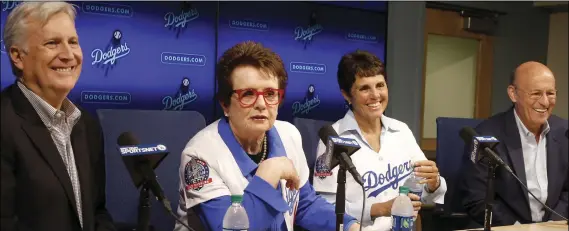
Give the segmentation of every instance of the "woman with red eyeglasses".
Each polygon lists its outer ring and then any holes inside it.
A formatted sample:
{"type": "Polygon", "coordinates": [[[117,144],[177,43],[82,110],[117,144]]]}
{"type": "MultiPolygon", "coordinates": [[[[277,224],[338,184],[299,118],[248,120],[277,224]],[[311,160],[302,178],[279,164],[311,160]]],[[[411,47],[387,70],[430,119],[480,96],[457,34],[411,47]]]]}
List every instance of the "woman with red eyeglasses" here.
{"type": "MultiPolygon", "coordinates": [[[[225,213],[231,204],[231,195],[243,195],[242,204],[248,214],[249,230],[292,230],[295,225],[311,230],[335,230],[336,222],[334,206],[315,194],[313,187],[308,181],[309,171],[302,147],[300,132],[290,123],[276,120],[279,106],[283,99],[287,81],[287,75],[282,60],[276,53],[256,42],[245,42],[236,45],[225,52],[218,62],[217,82],[218,86],[217,97],[224,111],[224,117],[211,124],[195,135],[188,143],[183,151],[180,169],[180,205],[177,212],[184,219],[189,209],[193,210],[199,217],[206,230],[222,230],[222,224],[225,213]]],[[[344,230],[356,230],[360,227],[355,218],[347,215],[344,218],[344,230]]],[[[181,224],[176,224],[175,230],[185,230],[181,224]]]]}

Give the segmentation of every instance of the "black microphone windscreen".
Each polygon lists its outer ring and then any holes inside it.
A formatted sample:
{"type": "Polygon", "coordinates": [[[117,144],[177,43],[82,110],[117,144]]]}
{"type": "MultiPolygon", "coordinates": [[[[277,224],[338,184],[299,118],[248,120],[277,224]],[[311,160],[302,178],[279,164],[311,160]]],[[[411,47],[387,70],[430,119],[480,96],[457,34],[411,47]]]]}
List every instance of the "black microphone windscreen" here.
{"type": "Polygon", "coordinates": [[[139,145],[140,143],[133,133],[129,132],[124,132],[118,137],[117,142],[117,144],[120,146],[139,145]]]}
{"type": "Polygon", "coordinates": [[[468,144],[468,143],[472,142],[473,137],[478,135],[477,134],[477,133],[473,128],[469,127],[465,127],[461,129],[459,133],[460,137],[462,138],[464,142],[468,144]]]}
{"type": "Polygon", "coordinates": [[[323,142],[325,144],[327,144],[329,135],[330,136],[338,136],[337,132],[334,129],[331,125],[326,125],[321,128],[318,133],[320,138],[323,142]]]}

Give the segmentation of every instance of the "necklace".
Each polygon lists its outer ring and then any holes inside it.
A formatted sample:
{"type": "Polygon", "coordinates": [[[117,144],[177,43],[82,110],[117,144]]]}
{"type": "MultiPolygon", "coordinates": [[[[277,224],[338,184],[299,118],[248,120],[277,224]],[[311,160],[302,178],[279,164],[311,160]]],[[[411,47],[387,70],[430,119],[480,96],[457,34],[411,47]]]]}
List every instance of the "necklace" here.
{"type": "Polygon", "coordinates": [[[267,154],[267,137],[266,134],[263,140],[263,154],[261,158],[259,163],[261,163],[265,158],[267,154]]]}

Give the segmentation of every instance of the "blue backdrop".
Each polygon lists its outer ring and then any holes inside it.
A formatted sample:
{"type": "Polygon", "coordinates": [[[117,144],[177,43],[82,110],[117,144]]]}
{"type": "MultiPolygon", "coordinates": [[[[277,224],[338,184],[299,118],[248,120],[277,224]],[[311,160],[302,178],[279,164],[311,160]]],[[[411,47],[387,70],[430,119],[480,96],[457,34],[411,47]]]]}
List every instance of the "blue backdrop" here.
{"type": "MultiPolygon", "coordinates": [[[[332,121],[341,118],[347,109],[336,82],[337,63],[343,54],[358,49],[363,49],[374,53],[384,60],[386,23],[385,2],[203,2],[72,2],[78,6],[77,28],[84,56],[82,73],[79,81],[69,97],[74,102],[93,112],[100,108],[117,108],[163,110],[194,110],[200,112],[210,123],[223,113],[214,98],[215,84],[214,72],[216,60],[225,50],[239,42],[250,40],[261,42],[281,55],[289,75],[289,83],[284,104],[279,112],[279,119],[290,121],[295,117],[309,118],[332,121]],[[368,8],[363,10],[354,8],[368,8]]],[[[0,83],[3,88],[14,82],[9,61],[2,42],[0,83]]],[[[9,12],[19,2],[8,2],[2,1],[1,28],[9,12]]]]}
{"type": "Polygon", "coordinates": [[[227,49],[239,42],[247,40],[258,41],[271,48],[281,56],[289,75],[289,82],[283,107],[279,111],[279,119],[291,121],[293,117],[300,117],[324,120],[336,120],[342,117],[347,109],[342,98],[336,79],[337,66],[340,59],[344,54],[357,49],[363,49],[374,53],[384,60],[385,38],[385,18],[383,14],[319,4],[300,2],[257,2],[244,4],[237,2],[220,2],[218,57],[227,49]]]}
{"type": "MultiPolygon", "coordinates": [[[[381,60],[385,60],[386,2],[202,2],[87,2],[72,2],[78,6],[78,14],[76,24],[83,53],[83,70],[79,80],[69,97],[74,103],[82,106],[96,115],[95,111],[102,108],[109,109],[192,110],[201,113],[209,124],[222,115],[219,105],[214,98],[216,85],[214,76],[216,60],[225,50],[239,42],[250,40],[261,42],[281,55],[289,76],[289,81],[285,101],[280,110],[278,119],[290,121],[295,117],[334,121],[342,117],[347,109],[337,84],[336,77],[337,65],[342,55],[357,49],[367,50],[377,55],[381,60]]],[[[2,89],[14,82],[9,60],[2,41],[0,60],[0,85],[2,89]]],[[[3,28],[7,15],[18,2],[2,1],[0,20],[3,28]]],[[[126,214],[116,218],[133,218],[134,214],[126,214]]],[[[162,231],[170,227],[159,227],[162,231]]]]}

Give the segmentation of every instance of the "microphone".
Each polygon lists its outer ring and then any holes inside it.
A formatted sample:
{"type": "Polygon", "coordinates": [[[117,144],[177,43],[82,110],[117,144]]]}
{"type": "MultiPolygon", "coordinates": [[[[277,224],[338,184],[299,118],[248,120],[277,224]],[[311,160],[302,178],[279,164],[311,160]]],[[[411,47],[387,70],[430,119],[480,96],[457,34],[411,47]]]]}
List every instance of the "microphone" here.
{"type": "MultiPolygon", "coordinates": [[[[460,135],[466,144],[469,144],[472,140],[471,160],[474,164],[482,158],[479,154],[480,150],[484,151],[489,158],[500,166],[504,167],[520,184],[524,190],[525,190],[545,208],[545,209],[567,221],[568,219],[564,217],[549,207],[535,196],[523,182],[518,177],[511,169],[492,149],[499,143],[498,139],[492,136],[479,136],[473,128],[469,127],[465,127],[460,131],[460,135]]],[[[490,230],[492,204],[491,206],[490,204],[493,193],[492,179],[494,174],[492,164],[489,168],[489,173],[487,177],[488,183],[487,181],[486,205],[485,226],[485,230],[490,230]]]]}
{"type": "Polygon", "coordinates": [[[145,145],[141,145],[137,138],[130,132],[124,132],[119,137],[117,142],[119,146],[119,150],[123,158],[123,161],[129,170],[134,183],[137,188],[141,186],[141,184],[146,183],[146,184],[159,201],[163,203],[167,210],[172,210],[169,202],[165,195],[161,186],[160,185],[154,172],[154,168],[165,158],[168,153],[166,146],[161,144],[145,145]]]}
{"type": "Polygon", "coordinates": [[[148,189],[149,189],[170,215],[190,231],[195,231],[178,218],[173,212],[171,205],[157,179],[154,170],[169,153],[166,146],[162,144],[140,144],[139,140],[130,132],[123,132],[118,138],[117,142],[119,151],[122,157],[123,161],[129,172],[136,188],[143,187],[140,192],[137,230],[149,230],[150,224],[150,207],[148,189]]]}
{"type": "Polygon", "coordinates": [[[473,128],[469,127],[465,127],[461,129],[459,134],[466,144],[472,143],[471,148],[472,148],[470,158],[473,163],[476,163],[485,157],[489,158],[500,166],[504,167],[507,171],[513,174],[513,172],[509,166],[492,150],[499,143],[498,139],[492,136],[479,136],[473,128]],[[486,155],[479,155],[481,151],[486,155]]]}
{"type": "Polygon", "coordinates": [[[339,164],[343,164],[353,177],[358,184],[363,186],[363,181],[361,175],[359,174],[350,157],[351,155],[360,149],[360,145],[354,139],[339,137],[335,130],[334,130],[330,124],[321,128],[318,133],[320,138],[327,146],[326,152],[333,157],[329,163],[330,169],[332,169],[339,164]]]}
{"type": "MultiPolygon", "coordinates": [[[[362,213],[360,220],[363,220],[365,204],[365,192],[363,184],[363,180],[361,176],[358,172],[351,159],[350,156],[361,148],[357,141],[353,139],[340,137],[330,124],[321,128],[318,133],[320,138],[326,146],[326,153],[323,155],[327,155],[329,160],[328,164],[330,169],[333,169],[336,165],[340,164],[340,168],[338,172],[337,181],[336,206],[335,210],[336,216],[336,231],[340,231],[343,230],[343,216],[345,212],[345,205],[346,191],[345,187],[346,179],[346,170],[350,172],[356,182],[362,187],[363,199],[362,213]]],[[[361,231],[363,226],[359,226],[361,231]]]]}

